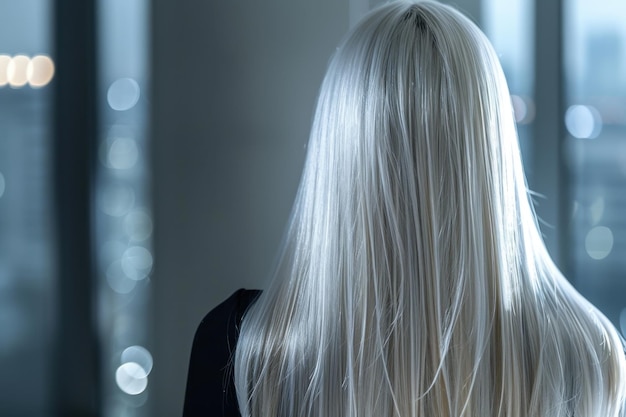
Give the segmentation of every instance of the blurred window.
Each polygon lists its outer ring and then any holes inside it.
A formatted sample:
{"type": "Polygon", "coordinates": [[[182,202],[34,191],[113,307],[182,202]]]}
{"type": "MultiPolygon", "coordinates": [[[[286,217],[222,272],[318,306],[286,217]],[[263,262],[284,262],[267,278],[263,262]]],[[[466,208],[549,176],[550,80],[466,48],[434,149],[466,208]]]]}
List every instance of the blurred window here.
{"type": "Polygon", "coordinates": [[[152,270],[152,217],[148,192],[149,180],[147,124],[148,108],[148,35],[148,0],[97,0],[98,14],[98,91],[99,130],[94,209],[94,236],[96,252],[100,347],[102,354],[103,416],[149,416],[146,404],[150,389],[149,379],[153,364],[149,343],[150,278],[152,270]]]}
{"type": "Polygon", "coordinates": [[[0,10],[0,375],[0,416],[36,416],[49,415],[52,409],[51,375],[52,361],[51,352],[55,327],[53,299],[55,284],[55,242],[53,236],[52,170],[51,159],[52,130],[50,116],[52,97],[50,84],[54,78],[54,63],[50,53],[52,45],[50,4],[48,0],[3,1],[0,10]]]}
{"type": "Polygon", "coordinates": [[[571,217],[571,260],[574,284],[587,298],[600,307],[626,336],[626,23],[626,3],[621,0],[599,0],[592,2],[581,0],[564,1],[564,46],[565,112],[563,121],[566,135],[564,145],[565,162],[568,169],[572,205],[564,215],[571,217]]]}
{"type": "Polygon", "coordinates": [[[482,13],[481,26],[492,43],[499,57],[506,76],[509,87],[516,120],[522,154],[527,177],[531,184],[533,175],[532,162],[532,126],[535,116],[535,108],[533,96],[534,82],[534,36],[533,2],[529,0],[512,0],[504,2],[500,0],[483,0],[481,5],[482,13]]]}
{"type": "MultiPolygon", "coordinates": [[[[568,277],[580,292],[603,311],[614,324],[626,335],[626,169],[626,24],[626,3],[620,0],[601,0],[594,2],[582,0],[562,1],[563,43],[564,108],[560,109],[563,119],[555,122],[564,125],[563,154],[555,156],[565,173],[561,190],[556,190],[545,198],[559,202],[559,193],[564,193],[569,206],[560,206],[560,214],[569,220],[559,223],[569,228],[562,236],[572,236],[571,241],[561,242],[566,251],[561,267],[568,272],[568,277]]],[[[482,25],[500,57],[511,91],[526,173],[531,185],[546,175],[532,161],[534,144],[531,129],[535,113],[533,98],[535,72],[555,63],[545,61],[559,57],[549,56],[535,63],[534,36],[537,32],[534,19],[534,0],[515,0],[504,2],[497,0],[481,0],[482,25]]],[[[558,226],[542,224],[544,231],[558,226]]]]}
{"type": "MultiPolygon", "coordinates": [[[[0,416],[37,416],[53,414],[53,382],[59,379],[52,355],[58,313],[54,303],[57,287],[53,196],[51,104],[55,70],[51,32],[52,2],[45,0],[4,1],[0,6],[0,371],[0,416]]],[[[152,362],[149,331],[150,279],[152,268],[152,214],[150,208],[147,124],[149,93],[148,0],[95,0],[98,10],[98,81],[99,137],[93,208],[93,238],[96,251],[98,326],[101,353],[103,416],[149,416],[146,405],[152,362]]],[[[563,45],[564,105],[561,123],[564,127],[563,156],[558,163],[566,165],[566,189],[572,205],[562,208],[561,214],[569,219],[571,242],[566,242],[569,277],[584,296],[593,301],[626,335],[626,154],[626,4],[621,0],[563,0],[563,45]]],[[[497,51],[509,83],[526,171],[530,184],[543,173],[534,171],[532,126],[535,117],[534,74],[545,62],[534,62],[534,0],[477,0],[482,11],[482,26],[497,51]]]]}

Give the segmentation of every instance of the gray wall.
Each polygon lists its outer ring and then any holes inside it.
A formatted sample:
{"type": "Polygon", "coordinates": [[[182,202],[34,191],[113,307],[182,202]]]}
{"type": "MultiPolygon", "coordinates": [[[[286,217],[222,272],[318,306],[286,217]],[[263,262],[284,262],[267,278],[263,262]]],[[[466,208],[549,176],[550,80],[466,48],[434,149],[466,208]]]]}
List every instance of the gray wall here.
{"type": "Polygon", "coordinates": [[[153,189],[155,224],[155,270],[153,278],[153,331],[155,366],[150,383],[152,416],[180,416],[190,348],[194,332],[201,318],[214,306],[239,287],[263,288],[273,264],[298,183],[316,97],[328,60],[349,25],[349,2],[335,0],[307,1],[303,0],[183,1],[158,0],[153,3],[153,80],[152,121],[153,189]]]}
{"type": "MultiPolygon", "coordinates": [[[[215,305],[239,287],[263,288],[270,273],[298,183],[317,92],[328,61],[336,46],[351,24],[381,0],[244,0],[230,1],[154,0],[152,14],[152,156],[155,229],[155,269],[153,279],[153,350],[155,365],[151,378],[150,407],[154,416],[173,416],[181,414],[189,354],[194,332],[201,318],[215,305]]],[[[478,0],[467,0],[456,4],[471,15],[479,15],[478,0]]]]}

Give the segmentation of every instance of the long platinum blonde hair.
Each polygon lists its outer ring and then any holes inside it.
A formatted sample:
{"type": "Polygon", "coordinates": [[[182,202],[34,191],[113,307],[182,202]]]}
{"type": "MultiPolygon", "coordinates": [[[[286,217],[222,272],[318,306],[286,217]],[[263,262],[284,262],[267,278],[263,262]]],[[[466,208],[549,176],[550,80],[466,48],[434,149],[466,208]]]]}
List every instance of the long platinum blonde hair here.
{"type": "Polygon", "coordinates": [[[626,389],[626,361],[617,331],[603,315],[574,290],[552,262],[541,239],[527,191],[508,88],[499,61],[488,40],[470,20],[448,6],[426,1],[389,3],[369,14],[348,36],[333,56],[322,86],[312,128],[305,166],[274,281],[245,316],[236,350],[234,370],[239,406],[243,417],[352,416],[501,417],[541,416],[610,417],[622,415],[626,389]]]}

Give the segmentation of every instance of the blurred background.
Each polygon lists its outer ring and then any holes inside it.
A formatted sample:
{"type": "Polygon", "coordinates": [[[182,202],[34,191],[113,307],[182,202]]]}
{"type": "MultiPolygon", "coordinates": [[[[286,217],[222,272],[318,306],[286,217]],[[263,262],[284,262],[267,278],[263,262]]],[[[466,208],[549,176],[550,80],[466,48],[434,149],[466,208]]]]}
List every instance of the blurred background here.
{"type": "MultiPolygon", "coordinates": [[[[239,287],[265,288],[297,186],[317,91],[331,53],[349,28],[380,0],[167,1],[163,0],[0,0],[0,416],[180,416],[194,330],[205,313],[239,287]]],[[[626,4],[621,0],[508,0],[457,0],[452,2],[480,25],[495,45],[508,79],[530,188],[534,190],[543,233],[552,255],[574,285],[626,334],[626,24],[626,4]]]]}

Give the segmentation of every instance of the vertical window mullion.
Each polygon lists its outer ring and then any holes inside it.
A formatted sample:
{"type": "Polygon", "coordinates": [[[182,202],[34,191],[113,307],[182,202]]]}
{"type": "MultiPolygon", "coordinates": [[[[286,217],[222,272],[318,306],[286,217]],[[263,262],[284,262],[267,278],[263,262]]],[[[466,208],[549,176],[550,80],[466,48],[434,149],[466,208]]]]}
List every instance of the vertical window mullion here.
{"type": "Polygon", "coordinates": [[[98,342],[95,327],[94,268],[91,235],[91,199],[93,184],[94,153],[97,123],[95,83],[97,70],[96,53],[95,0],[57,0],[54,4],[54,22],[56,69],[54,108],[54,145],[53,154],[58,254],[58,273],[56,307],[57,316],[56,347],[54,355],[54,383],[55,414],[61,416],[98,416],[100,411],[99,366],[98,342]]]}
{"type": "Polygon", "coordinates": [[[532,152],[533,178],[530,189],[539,194],[535,206],[544,239],[550,253],[559,267],[567,274],[569,269],[568,260],[568,220],[567,211],[569,195],[566,176],[566,170],[561,149],[563,145],[563,116],[562,1],[535,1],[535,89],[536,116],[534,124],[534,137],[535,145],[532,152]]]}

